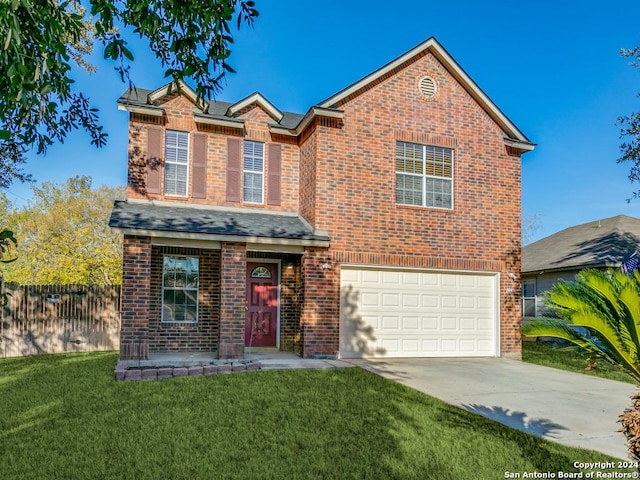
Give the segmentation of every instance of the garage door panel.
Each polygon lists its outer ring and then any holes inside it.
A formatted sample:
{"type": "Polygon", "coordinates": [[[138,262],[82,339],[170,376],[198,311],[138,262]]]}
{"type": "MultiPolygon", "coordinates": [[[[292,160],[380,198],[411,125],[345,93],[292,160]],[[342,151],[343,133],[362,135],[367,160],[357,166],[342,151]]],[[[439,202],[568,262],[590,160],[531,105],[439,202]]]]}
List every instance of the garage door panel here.
{"type": "Polygon", "coordinates": [[[342,266],[341,271],[341,290],[343,294],[341,305],[340,353],[343,358],[375,356],[402,357],[447,356],[495,356],[497,352],[496,275],[487,275],[360,268],[342,266]]]}
{"type": "Polygon", "coordinates": [[[400,294],[396,293],[384,293],[382,296],[382,306],[385,307],[396,307],[400,306],[400,294]]]}
{"type": "Polygon", "coordinates": [[[457,308],[457,305],[458,297],[451,295],[442,295],[440,298],[440,302],[441,308],[445,309],[448,308],[457,308]]]}
{"type": "Polygon", "coordinates": [[[416,333],[419,331],[420,323],[420,317],[402,316],[401,319],[402,324],[401,327],[403,331],[408,332],[412,332],[416,333]]]}
{"type": "Polygon", "coordinates": [[[437,295],[429,294],[422,294],[421,297],[421,306],[424,308],[438,308],[438,302],[439,298],[437,295]]]}

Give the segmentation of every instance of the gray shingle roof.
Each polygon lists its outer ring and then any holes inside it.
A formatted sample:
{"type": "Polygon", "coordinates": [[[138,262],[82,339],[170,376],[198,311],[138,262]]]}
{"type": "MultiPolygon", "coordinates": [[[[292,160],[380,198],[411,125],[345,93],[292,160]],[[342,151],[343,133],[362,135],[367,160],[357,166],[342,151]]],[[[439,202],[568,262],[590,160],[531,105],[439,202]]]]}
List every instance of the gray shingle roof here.
{"type": "MultiPolygon", "coordinates": [[[[148,95],[155,90],[139,88],[133,89],[129,88],[123,93],[118,100],[118,104],[153,108],[154,106],[148,102],[148,95]]],[[[201,112],[197,109],[199,115],[203,117],[208,117],[229,120],[234,118],[226,115],[227,110],[234,104],[229,102],[215,101],[206,102],[207,108],[207,112],[201,112]]],[[[281,112],[283,116],[279,123],[274,121],[273,124],[289,129],[295,129],[304,117],[303,114],[288,112],[281,112]]]]}
{"type": "Polygon", "coordinates": [[[321,232],[315,232],[299,215],[284,213],[264,213],[251,211],[243,212],[213,208],[206,208],[182,206],[170,206],[139,202],[115,201],[109,224],[112,228],[148,231],[229,236],[252,237],[329,242],[329,236],[321,232]]]}
{"type": "Polygon", "coordinates": [[[640,219],[623,215],[620,215],[571,227],[537,241],[522,248],[522,273],[559,270],[570,270],[588,267],[618,267],[640,246],[640,219]]]}

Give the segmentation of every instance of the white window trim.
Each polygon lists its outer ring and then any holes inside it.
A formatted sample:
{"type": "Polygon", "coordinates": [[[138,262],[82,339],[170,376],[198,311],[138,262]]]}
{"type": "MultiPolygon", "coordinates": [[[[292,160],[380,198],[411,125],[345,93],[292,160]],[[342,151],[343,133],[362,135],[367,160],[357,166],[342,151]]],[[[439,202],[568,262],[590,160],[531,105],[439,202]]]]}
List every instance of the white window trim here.
{"type": "Polygon", "coordinates": [[[191,165],[190,158],[191,140],[189,132],[167,129],[164,136],[164,159],[165,167],[164,172],[165,176],[163,179],[163,194],[167,196],[187,198],[189,194],[190,163],[191,165]],[[187,164],[168,160],[166,156],[166,151],[167,135],[169,132],[173,132],[179,135],[186,135],[187,142],[186,151],[186,163],[187,164]],[[185,182],[186,186],[184,195],[176,193],[166,193],[166,165],[169,164],[180,166],[186,166],[186,174],[185,182]]]}
{"type": "Polygon", "coordinates": [[[242,165],[242,202],[249,204],[264,205],[265,189],[265,175],[266,171],[265,154],[265,143],[251,140],[244,140],[243,144],[242,165]],[[244,164],[245,146],[246,148],[247,143],[260,144],[262,145],[262,167],[263,167],[261,171],[255,170],[245,169],[244,164]],[[258,202],[250,201],[246,200],[244,194],[245,182],[244,175],[245,173],[258,174],[261,176],[261,200],[258,202]]]}
{"type": "Polygon", "coordinates": [[[200,272],[200,258],[191,256],[179,255],[163,255],[162,260],[162,267],[161,274],[162,278],[161,299],[161,323],[182,324],[197,324],[199,320],[199,294],[200,280],[199,276],[200,272]],[[196,259],[198,263],[198,280],[196,288],[183,288],[165,287],[164,280],[164,264],[166,258],[179,259],[196,259]],[[164,304],[165,306],[164,298],[165,290],[180,290],[184,291],[195,292],[196,300],[196,319],[192,321],[188,320],[175,320],[171,319],[165,320],[164,315],[164,304]]]}
{"type": "MultiPolygon", "coordinates": [[[[454,202],[455,200],[454,187],[455,189],[454,176],[455,150],[448,147],[442,147],[435,145],[421,144],[397,140],[395,146],[397,151],[397,147],[398,143],[411,144],[421,147],[422,153],[422,171],[426,172],[426,147],[445,148],[451,151],[451,171],[452,175],[450,178],[442,176],[429,175],[425,173],[419,174],[408,172],[399,172],[396,167],[395,173],[396,177],[396,191],[394,191],[394,197],[397,198],[397,175],[399,174],[407,176],[420,177],[422,185],[422,198],[421,205],[402,203],[396,203],[396,205],[414,207],[436,209],[448,211],[454,210],[454,202]],[[439,180],[449,181],[451,185],[451,207],[443,207],[426,204],[427,193],[426,182],[427,178],[431,178],[439,180]]],[[[396,160],[395,165],[397,161],[397,153],[396,154],[396,160]]]]}

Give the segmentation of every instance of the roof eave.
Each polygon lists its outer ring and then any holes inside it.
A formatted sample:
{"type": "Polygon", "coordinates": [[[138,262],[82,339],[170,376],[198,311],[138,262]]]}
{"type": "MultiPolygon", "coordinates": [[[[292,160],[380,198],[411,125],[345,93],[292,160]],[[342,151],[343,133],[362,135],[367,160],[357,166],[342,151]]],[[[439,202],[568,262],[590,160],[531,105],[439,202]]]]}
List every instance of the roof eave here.
{"type": "Polygon", "coordinates": [[[193,240],[223,242],[245,243],[275,245],[287,245],[304,246],[323,247],[327,248],[331,245],[329,240],[315,239],[280,238],[272,237],[249,236],[216,234],[192,232],[179,232],[162,230],[144,229],[129,227],[120,227],[110,226],[111,230],[116,233],[127,235],[144,236],[158,238],[166,238],[186,240],[193,240]]]}
{"type": "Polygon", "coordinates": [[[133,113],[155,116],[163,116],[165,110],[161,107],[153,106],[133,105],[133,104],[118,102],[118,110],[127,111],[133,113]]]}
{"type": "Polygon", "coordinates": [[[532,275],[538,275],[552,273],[558,273],[574,271],[579,271],[590,268],[593,269],[620,268],[622,264],[620,263],[614,263],[607,262],[603,263],[599,263],[575,265],[559,267],[550,267],[548,268],[540,267],[528,270],[521,270],[521,276],[532,275]]]}
{"type": "Polygon", "coordinates": [[[287,128],[280,125],[270,125],[269,128],[272,133],[291,136],[299,136],[312,122],[317,117],[321,117],[338,119],[342,119],[344,116],[344,112],[333,108],[327,108],[318,106],[314,106],[308,111],[295,128],[287,128]]]}
{"type": "Polygon", "coordinates": [[[230,119],[206,116],[207,115],[201,115],[194,112],[194,120],[196,123],[226,127],[240,129],[244,129],[244,121],[241,119],[230,119]]]}
{"type": "Polygon", "coordinates": [[[522,152],[528,152],[534,150],[537,145],[533,143],[529,142],[525,142],[505,137],[504,141],[506,146],[513,148],[522,152]]]}

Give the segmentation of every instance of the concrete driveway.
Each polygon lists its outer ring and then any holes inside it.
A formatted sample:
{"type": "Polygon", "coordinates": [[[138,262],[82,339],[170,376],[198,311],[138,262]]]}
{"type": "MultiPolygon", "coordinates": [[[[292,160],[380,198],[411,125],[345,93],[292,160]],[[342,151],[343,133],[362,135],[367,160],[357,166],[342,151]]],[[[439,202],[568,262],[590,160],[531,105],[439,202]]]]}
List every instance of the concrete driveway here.
{"type": "Polygon", "coordinates": [[[383,359],[347,360],[351,363],[474,413],[480,414],[520,430],[570,446],[595,450],[623,459],[627,458],[625,438],[619,431],[618,416],[631,405],[630,397],[638,390],[633,385],[554,369],[503,358],[456,359],[383,359]]]}

